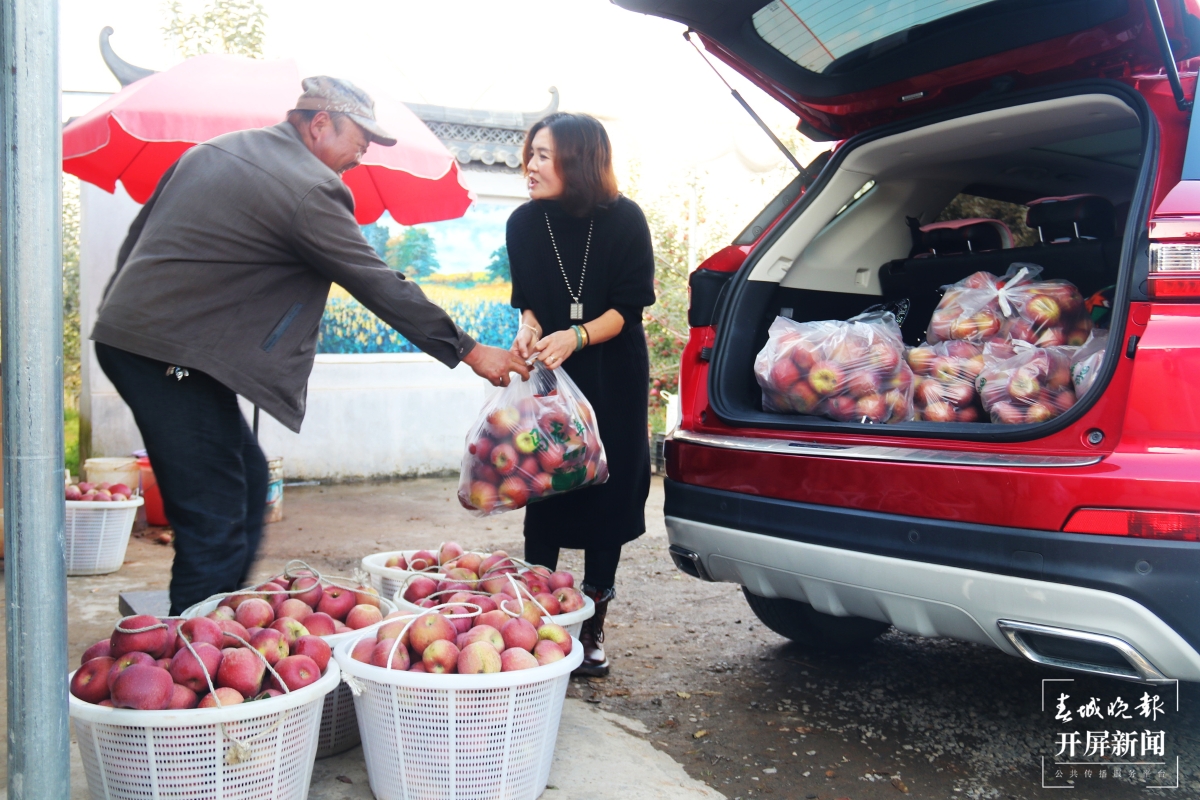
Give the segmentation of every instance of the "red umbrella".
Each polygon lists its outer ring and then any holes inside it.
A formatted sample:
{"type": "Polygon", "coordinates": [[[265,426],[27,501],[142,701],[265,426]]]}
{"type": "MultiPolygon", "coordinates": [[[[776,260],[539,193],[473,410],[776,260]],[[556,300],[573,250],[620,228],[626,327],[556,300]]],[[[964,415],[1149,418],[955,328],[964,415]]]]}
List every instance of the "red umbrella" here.
{"type": "MultiPolygon", "coordinates": [[[[119,179],[133,199],[142,204],[149,198],[163,173],[191,146],[227,132],[274,125],[282,120],[301,92],[299,71],[293,61],[261,61],[232,55],[202,55],[128,85],[89,113],[70,122],[63,130],[63,170],[113,193],[119,179]]],[[[355,198],[355,215],[360,224],[374,222],[386,209],[397,222],[406,225],[462,217],[474,197],[462,183],[457,162],[423,122],[405,106],[376,95],[376,116],[381,125],[399,141],[393,148],[371,143],[360,165],[342,176],[355,198]]]]}

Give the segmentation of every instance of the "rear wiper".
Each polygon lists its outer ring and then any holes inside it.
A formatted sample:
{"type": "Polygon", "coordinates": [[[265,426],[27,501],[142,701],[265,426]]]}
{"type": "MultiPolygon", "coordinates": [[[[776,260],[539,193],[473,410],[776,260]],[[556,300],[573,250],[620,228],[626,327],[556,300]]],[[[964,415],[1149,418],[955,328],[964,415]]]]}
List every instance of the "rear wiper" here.
{"type": "Polygon", "coordinates": [[[807,180],[811,177],[809,171],[804,167],[787,147],[773,132],[761,118],[744,99],[737,90],[732,87],[710,61],[691,37],[693,31],[689,28],[682,33],[685,40],[695,48],[697,52],[729,90],[734,98],[745,110],[774,143],[797,170],[803,180],[807,180]]]}
{"type": "Polygon", "coordinates": [[[1149,21],[1154,31],[1158,46],[1163,57],[1166,74],[1172,89],[1178,109],[1185,112],[1191,109],[1193,103],[1186,99],[1163,19],[1156,0],[1145,0],[1149,21]]]}

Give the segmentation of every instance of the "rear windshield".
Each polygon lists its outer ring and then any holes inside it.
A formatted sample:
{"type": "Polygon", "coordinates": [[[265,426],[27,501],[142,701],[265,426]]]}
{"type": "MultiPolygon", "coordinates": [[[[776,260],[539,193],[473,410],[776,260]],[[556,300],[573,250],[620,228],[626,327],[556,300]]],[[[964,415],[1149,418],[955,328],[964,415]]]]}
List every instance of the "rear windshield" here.
{"type": "MultiPolygon", "coordinates": [[[[803,68],[820,73],[841,57],[872,45],[884,47],[893,44],[883,40],[924,24],[993,1],[989,0],[836,0],[777,0],[754,12],[752,19],[756,32],[769,44],[803,68]]],[[[902,34],[894,44],[904,43],[902,34]]]]}

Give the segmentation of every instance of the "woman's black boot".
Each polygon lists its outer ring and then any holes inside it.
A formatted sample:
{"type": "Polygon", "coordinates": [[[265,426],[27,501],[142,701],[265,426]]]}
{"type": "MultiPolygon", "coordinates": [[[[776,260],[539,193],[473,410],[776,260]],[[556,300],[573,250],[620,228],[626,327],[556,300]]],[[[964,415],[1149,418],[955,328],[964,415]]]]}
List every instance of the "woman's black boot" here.
{"type": "Polygon", "coordinates": [[[584,584],[583,593],[592,599],[595,605],[595,613],[591,618],[583,622],[579,639],[583,647],[584,657],[582,664],[572,674],[590,677],[605,677],[609,671],[609,664],[602,646],[604,639],[604,623],[609,603],[615,596],[615,590],[611,588],[602,591],[584,584]]]}

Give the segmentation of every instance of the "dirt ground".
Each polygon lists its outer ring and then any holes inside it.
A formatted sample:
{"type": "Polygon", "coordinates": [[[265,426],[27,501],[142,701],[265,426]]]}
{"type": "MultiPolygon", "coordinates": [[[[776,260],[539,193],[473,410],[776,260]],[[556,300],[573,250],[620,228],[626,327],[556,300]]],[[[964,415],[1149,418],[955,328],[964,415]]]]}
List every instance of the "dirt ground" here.
{"type": "MultiPolygon", "coordinates": [[[[803,651],[759,624],[736,586],[700,582],[678,572],[669,559],[662,517],[662,482],[655,478],[647,511],[648,533],[625,548],[606,636],[613,674],[602,680],[573,680],[569,692],[610,712],[639,720],[652,732],[645,738],[728,798],[782,797],[827,800],[913,797],[946,800],[1059,797],[1060,793],[1042,786],[1042,758],[1054,770],[1056,736],[1068,728],[1042,707],[1043,680],[1069,677],[980,646],[889,633],[861,652],[837,656],[803,651]]],[[[427,547],[452,539],[471,549],[522,552],[521,512],[475,520],[458,506],[453,478],[287,488],[284,521],[269,526],[261,554],[260,575],[276,571],[290,558],[302,558],[324,571],[348,576],[364,555],[385,550],[427,547]]],[[[119,591],[167,588],[171,548],[134,537],[124,567],[114,575],[71,579],[69,649],[73,663],[87,646],[112,630],[119,591]]],[[[1179,756],[1179,789],[1144,789],[1157,779],[1077,777],[1072,798],[1200,797],[1200,715],[1194,687],[1185,686],[1176,712],[1172,686],[1161,689],[1166,709],[1153,728],[1166,730],[1165,786],[1175,782],[1175,756],[1179,756]]],[[[1067,685],[1073,698],[1135,701],[1145,687],[1123,682],[1079,679],[1067,685]]],[[[582,552],[565,550],[559,566],[582,576],[582,552]]]]}

